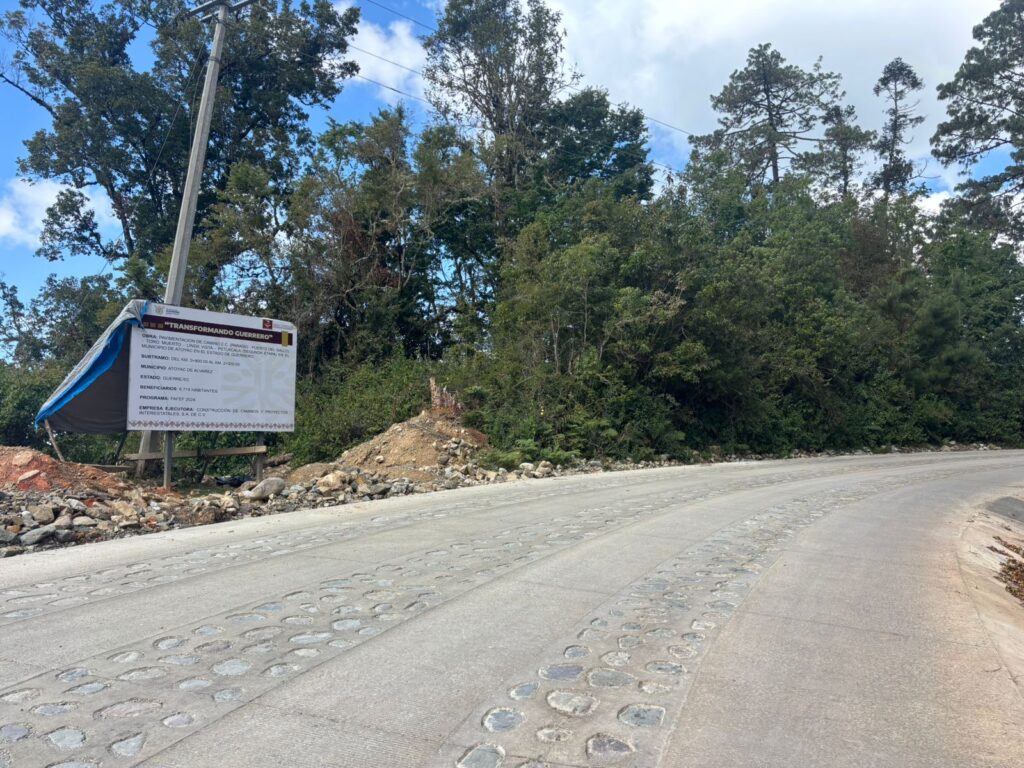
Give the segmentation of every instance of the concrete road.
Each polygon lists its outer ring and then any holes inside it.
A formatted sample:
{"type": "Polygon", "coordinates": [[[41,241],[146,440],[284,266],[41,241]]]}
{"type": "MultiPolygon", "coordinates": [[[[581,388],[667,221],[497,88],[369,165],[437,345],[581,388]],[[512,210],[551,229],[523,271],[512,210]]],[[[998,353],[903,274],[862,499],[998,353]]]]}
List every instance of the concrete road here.
{"type": "Polygon", "coordinates": [[[958,571],[956,543],[972,504],[986,496],[1014,494],[1024,485],[1024,452],[994,452],[850,458],[681,468],[524,482],[230,523],[0,560],[0,766],[202,768],[594,766],[954,767],[1023,765],[1024,700],[984,630],[958,571]]]}

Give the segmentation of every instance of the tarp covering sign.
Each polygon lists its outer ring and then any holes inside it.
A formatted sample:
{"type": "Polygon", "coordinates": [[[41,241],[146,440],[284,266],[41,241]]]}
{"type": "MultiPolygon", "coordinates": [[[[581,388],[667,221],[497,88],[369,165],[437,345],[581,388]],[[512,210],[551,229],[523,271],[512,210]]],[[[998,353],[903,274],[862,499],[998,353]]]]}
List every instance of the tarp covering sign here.
{"type": "Polygon", "coordinates": [[[35,418],[37,428],[47,418],[54,430],[78,433],[101,434],[117,434],[127,430],[128,366],[127,343],[131,326],[140,326],[149,302],[133,299],[122,311],[43,405],[35,418]]]}
{"type": "Polygon", "coordinates": [[[45,419],[58,431],[110,434],[129,430],[216,431],[291,431],[294,427],[296,344],[295,327],[286,321],[213,312],[132,300],[38,412],[37,425],[45,419]]]}

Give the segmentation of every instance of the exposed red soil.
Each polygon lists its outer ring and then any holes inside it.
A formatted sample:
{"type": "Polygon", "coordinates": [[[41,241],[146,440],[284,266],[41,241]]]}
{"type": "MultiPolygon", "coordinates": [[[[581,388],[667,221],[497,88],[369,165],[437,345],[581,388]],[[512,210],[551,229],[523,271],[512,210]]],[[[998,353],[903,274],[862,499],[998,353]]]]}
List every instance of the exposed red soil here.
{"type": "Polygon", "coordinates": [[[111,474],[89,466],[68,462],[63,463],[33,449],[0,446],[0,490],[41,491],[88,491],[114,494],[126,488],[124,483],[111,474]]]}

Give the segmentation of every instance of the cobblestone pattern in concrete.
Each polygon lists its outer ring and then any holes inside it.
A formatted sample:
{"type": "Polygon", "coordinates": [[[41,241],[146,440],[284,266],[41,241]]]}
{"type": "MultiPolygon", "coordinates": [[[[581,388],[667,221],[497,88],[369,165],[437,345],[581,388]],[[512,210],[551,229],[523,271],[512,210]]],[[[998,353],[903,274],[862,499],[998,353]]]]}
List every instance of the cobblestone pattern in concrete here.
{"type": "MultiPolygon", "coordinates": [[[[717,492],[705,484],[685,493],[665,491],[612,506],[592,506],[540,522],[501,530],[494,536],[455,542],[444,548],[427,551],[363,572],[350,573],[219,615],[160,636],[87,659],[54,675],[43,675],[0,693],[0,768],[27,766],[91,768],[134,765],[275,686],[424,611],[515,568],[654,515],[716,496],[717,492]]],[[[231,547],[169,558],[156,564],[136,564],[107,575],[125,589],[140,589],[190,573],[189,568],[219,567],[220,554],[231,561],[231,547]]],[[[279,536],[288,551],[333,542],[330,530],[279,536]]],[[[804,479],[807,473],[782,473],[751,478],[728,493],[804,479]]],[[[258,540],[240,546],[243,558],[279,553],[271,542],[258,540]]],[[[79,588],[90,581],[73,580],[56,588],[79,588]]],[[[49,585],[33,585],[35,590],[47,590],[49,585]]]]}
{"type": "MultiPolygon", "coordinates": [[[[771,509],[727,527],[700,544],[686,549],[597,609],[589,619],[551,647],[546,662],[508,681],[488,702],[469,715],[450,740],[454,746],[443,751],[456,757],[439,757],[436,765],[448,768],[542,768],[624,765],[630,768],[656,768],[676,717],[682,708],[707,647],[740,604],[760,575],[779,557],[782,545],[800,529],[843,505],[911,484],[907,477],[833,490],[771,509]]],[[[915,476],[914,481],[947,477],[947,471],[915,476]]]]}
{"type": "MultiPolygon", "coordinates": [[[[583,542],[718,495],[836,474],[834,468],[753,475],[718,492],[711,483],[697,484],[690,491],[664,490],[611,505],[587,505],[544,520],[461,541],[277,595],[81,661],[70,668],[37,677],[0,692],[0,767],[106,768],[134,765],[266,692],[392,627],[512,570],[583,542]]],[[[461,768],[497,767],[508,752],[497,736],[534,730],[537,750],[522,752],[527,765],[537,756],[602,764],[621,757],[655,755],[656,748],[633,733],[663,730],[679,706],[705,639],[725,620],[781,538],[820,515],[823,501],[804,500],[731,527],[682,555],[633,587],[576,633],[533,679],[509,682],[509,694],[478,717],[479,726],[489,736],[460,757],[461,768]]],[[[328,526],[127,566],[88,578],[72,577],[60,583],[34,585],[7,599],[41,594],[54,595],[44,606],[68,596],[106,597],[234,565],[236,553],[243,561],[332,543],[397,521],[379,518],[341,530],[328,526]],[[115,588],[110,594],[91,595],[106,586],[115,588]]],[[[444,513],[420,513],[415,520],[466,510],[450,504],[444,513]]],[[[911,473],[917,480],[949,472],[911,473]]],[[[865,494],[879,489],[874,479],[865,494]]]]}

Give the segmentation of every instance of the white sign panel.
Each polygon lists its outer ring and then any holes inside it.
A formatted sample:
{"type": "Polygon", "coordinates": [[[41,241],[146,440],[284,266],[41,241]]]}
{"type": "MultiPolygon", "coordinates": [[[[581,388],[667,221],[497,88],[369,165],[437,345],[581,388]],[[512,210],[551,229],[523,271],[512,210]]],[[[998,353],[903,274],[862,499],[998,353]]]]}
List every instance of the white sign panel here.
{"type": "Polygon", "coordinates": [[[149,303],[141,327],[132,327],[129,374],[128,430],[211,431],[293,431],[294,425],[296,350],[295,326],[279,320],[221,313],[149,303]]]}

